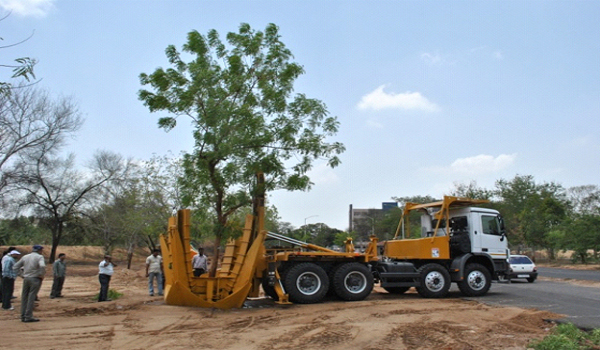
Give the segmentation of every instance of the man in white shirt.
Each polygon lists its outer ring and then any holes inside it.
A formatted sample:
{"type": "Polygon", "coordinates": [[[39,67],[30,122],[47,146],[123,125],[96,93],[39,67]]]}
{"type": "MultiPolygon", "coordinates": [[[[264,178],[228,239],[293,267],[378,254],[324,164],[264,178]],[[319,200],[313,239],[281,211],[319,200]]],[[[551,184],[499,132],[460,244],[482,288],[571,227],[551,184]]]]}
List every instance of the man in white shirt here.
{"type": "Polygon", "coordinates": [[[198,250],[198,254],[193,257],[192,262],[192,266],[194,270],[194,277],[198,277],[207,271],[207,258],[203,253],[203,248],[199,247],[198,250]]]}
{"type": "Polygon", "coordinates": [[[33,317],[33,311],[37,295],[39,291],[46,272],[44,267],[46,267],[43,255],[42,256],[43,247],[39,245],[34,245],[31,253],[24,256],[14,265],[13,270],[24,278],[22,287],[21,302],[21,322],[37,322],[40,320],[33,317]]]}
{"type": "Polygon", "coordinates": [[[162,257],[159,255],[160,251],[159,249],[154,249],[152,253],[146,260],[146,277],[148,277],[148,283],[149,295],[154,297],[154,284],[153,282],[155,278],[158,288],[158,295],[161,296],[163,295],[163,286],[162,282],[163,274],[163,270],[162,257]]]}
{"type": "Polygon", "coordinates": [[[109,255],[105,255],[103,261],[99,265],[99,281],[101,286],[99,295],[98,302],[109,301],[113,301],[108,298],[109,285],[112,274],[113,276],[114,269],[117,265],[112,262],[112,257],[109,255]]]}

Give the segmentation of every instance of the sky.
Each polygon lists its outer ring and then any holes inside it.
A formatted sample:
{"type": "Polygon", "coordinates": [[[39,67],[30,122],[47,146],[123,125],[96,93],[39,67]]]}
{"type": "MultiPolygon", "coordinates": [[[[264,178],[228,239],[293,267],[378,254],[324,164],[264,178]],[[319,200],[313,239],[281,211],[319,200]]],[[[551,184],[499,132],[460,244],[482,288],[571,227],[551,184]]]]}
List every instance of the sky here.
{"type": "Polygon", "coordinates": [[[91,158],[96,150],[108,150],[141,160],[157,155],[193,150],[192,130],[184,122],[168,133],[157,127],[158,114],[149,112],[136,95],[140,88],[139,73],[152,73],[157,67],[169,67],[164,51],[169,44],[181,48],[189,31],[196,30],[204,34],[214,28],[224,37],[227,32],[236,32],[241,23],[249,23],[253,29],[262,30],[271,22],[279,26],[281,39],[306,71],[295,83],[295,91],[323,101],[340,123],[340,131],[331,141],[343,142],[347,149],[341,156],[342,165],[332,169],[318,162],[309,174],[314,184],[310,192],[275,191],[267,201],[278,208],[281,219],[297,227],[316,222],[346,230],[350,203],[355,208],[379,208],[394,197],[425,195],[440,197],[452,191],[457,183],[474,183],[491,190],[497,180],[531,174],[538,183],[554,181],[566,187],[600,184],[600,1],[342,1],[286,0],[282,1],[62,0],[0,0],[0,13],[10,15],[0,22],[2,45],[18,42],[34,34],[26,43],[2,49],[2,63],[24,55],[38,59],[35,71],[39,86],[58,96],[73,96],[86,123],[66,151],[74,152],[81,163],[91,158]]]}

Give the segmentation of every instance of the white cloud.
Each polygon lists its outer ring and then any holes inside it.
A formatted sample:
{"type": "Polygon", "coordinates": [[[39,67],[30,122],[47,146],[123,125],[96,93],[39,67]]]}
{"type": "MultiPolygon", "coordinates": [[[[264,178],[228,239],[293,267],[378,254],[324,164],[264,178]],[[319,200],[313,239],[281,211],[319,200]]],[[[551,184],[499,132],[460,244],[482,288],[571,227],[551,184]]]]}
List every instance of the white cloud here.
{"type": "Polygon", "coordinates": [[[496,172],[505,169],[513,164],[516,158],[516,154],[506,155],[508,154],[502,154],[496,157],[482,154],[476,156],[456,159],[449,167],[449,171],[459,174],[474,175],[478,175],[496,172]]]}
{"type": "Polygon", "coordinates": [[[366,122],[368,127],[373,128],[379,129],[383,128],[383,124],[380,123],[376,121],[372,120],[367,120],[366,122]]]}
{"type": "Polygon", "coordinates": [[[420,94],[419,92],[408,92],[396,94],[397,93],[387,93],[383,91],[386,85],[381,85],[372,92],[362,97],[360,102],[357,107],[362,110],[370,109],[373,110],[390,109],[413,110],[418,110],[430,112],[438,111],[439,107],[420,94]]]}
{"type": "Polygon", "coordinates": [[[9,11],[14,14],[20,16],[45,17],[49,11],[53,8],[55,0],[0,0],[0,7],[4,10],[9,11]]]}
{"type": "Polygon", "coordinates": [[[504,58],[503,53],[502,55],[502,51],[498,50],[492,53],[493,58],[495,58],[497,60],[503,60],[504,58]]]}
{"type": "Polygon", "coordinates": [[[444,61],[442,57],[438,54],[422,53],[421,56],[422,59],[428,63],[434,65],[438,65],[444,63],[444,61]]]}
{"type": "Polygon", "coordinates": [[[308,174],[311,180],[315,185],[332,184],[339,182],[339,178],[336,173],[334,169],[333,169],[325,163],[320,163],[315,166],[310,170],[308,174]]]}

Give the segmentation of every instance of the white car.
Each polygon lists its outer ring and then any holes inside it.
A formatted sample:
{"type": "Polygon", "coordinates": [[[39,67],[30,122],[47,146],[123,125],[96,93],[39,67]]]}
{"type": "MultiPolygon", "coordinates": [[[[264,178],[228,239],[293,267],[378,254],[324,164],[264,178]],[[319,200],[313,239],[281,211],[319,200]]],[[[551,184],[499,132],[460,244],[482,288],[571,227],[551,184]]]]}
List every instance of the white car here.
{"type": "Polygon", "coordinates": [[[522,255],[511,255],[509,260],[510,266],[509,279],[518,279],[525,278],[529,283],[533,283],[536,279],[538,275],[537,268],[535,264],[528,256],[522,255]]]}

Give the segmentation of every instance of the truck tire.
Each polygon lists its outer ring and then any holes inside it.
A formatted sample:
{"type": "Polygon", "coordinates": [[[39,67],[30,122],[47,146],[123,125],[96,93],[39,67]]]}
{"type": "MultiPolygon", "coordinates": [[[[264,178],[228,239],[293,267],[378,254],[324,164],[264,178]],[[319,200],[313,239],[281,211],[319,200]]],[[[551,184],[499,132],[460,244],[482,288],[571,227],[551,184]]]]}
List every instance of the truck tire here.
{"type": "Polygon", "coordinates": [[[416,287],[417,291],[422,297],[431,298],[441,298],[447,295],[451,284],[450,276],[447,270],[442,265],[435,263],[431,263],[423,266],[418,270],[420,277],[420,282],[418,287],[416,287]]]}
{"type": "Polygon", "coordinates": [[[370,268],[360,263],[354,262],[343,264],[336,268],[333,279],[332,281],[335,293],[340,299],[348,301],[357,301],[365,299],[372,292],[374,281],[370,268]]]}
{"type": "Polygon", "coordinates": [[[334,284],[333,282],[335,273],[340,266],[342,266],[342,264],[337,264],[339,265],[335,265],[332,267],[327,271],[330,284],[326,297],[335,297],[337,296],[334,289],[334,284]]]}
{"type": "Polygon", "coordinates": [[[530,283],[533,283],[536,279],[536,277],[530,277],[528,279],[527,277],[527,281],[530,283]]]}
{"type": "Polygon", "coordinates": [[[464,279],[457,283],[460,290],[463,295],[472,297],[485,295],[489,290],[491,286],[491,274],[487,268],[480,264],[476,263],[472,263],[465,266],[464,279]]]}
{"type": "Polygon", "coordinates": [[[263,276],[264,276],[261,280],[261,285],[263,290],[265,294],[273,299],[273,300],[278,301],[279,299],[274,287],[269,285],[268,280],[267,273],[265,272],[263,276]]]}
{"type": "Polygon", "coordinates": [[[411,288],[409,287],[384,287],[384,288],[388,293],[393,294],[403,294],[411,288]]]}
{"type": "Polygon", "coordinates": [[[290,267],[286,272],[284,279],[284,286],[291,302],[303,304],[307,304],[320,302],[326,296],[329,286],[329,279],[324,269],[316,264],[310,263],[300,263],[290,267]]]}

